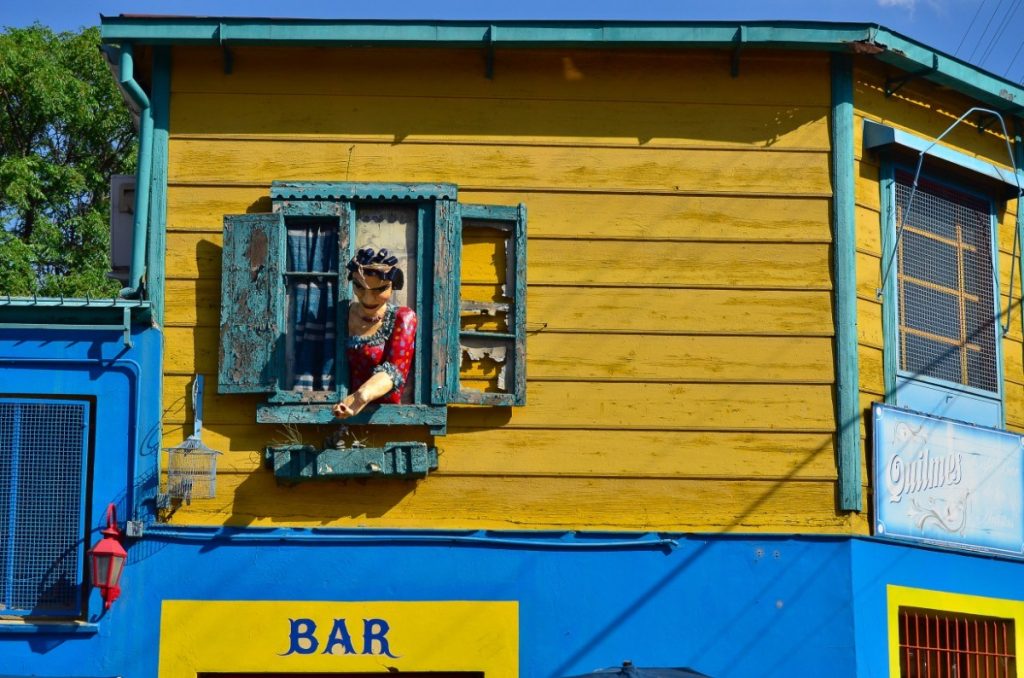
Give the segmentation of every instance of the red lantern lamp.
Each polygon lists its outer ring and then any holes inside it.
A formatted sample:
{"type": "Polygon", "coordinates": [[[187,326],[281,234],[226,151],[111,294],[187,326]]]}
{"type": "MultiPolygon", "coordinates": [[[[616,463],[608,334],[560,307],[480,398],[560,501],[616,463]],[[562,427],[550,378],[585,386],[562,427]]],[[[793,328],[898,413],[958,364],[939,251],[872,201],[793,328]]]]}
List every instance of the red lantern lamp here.
{"type": "Polygon", "coordinates": [[[115,504],[109,504],[106,515],[107,527],[101,531],[103,537],[88,553],[90,560],[92,585],[99,588],[104,602],[104,608],[109,609],[121,592],[119,584],[127,554],[120,542],[121,538],[121,533],[117,526],[116,509],[115,504]]]}

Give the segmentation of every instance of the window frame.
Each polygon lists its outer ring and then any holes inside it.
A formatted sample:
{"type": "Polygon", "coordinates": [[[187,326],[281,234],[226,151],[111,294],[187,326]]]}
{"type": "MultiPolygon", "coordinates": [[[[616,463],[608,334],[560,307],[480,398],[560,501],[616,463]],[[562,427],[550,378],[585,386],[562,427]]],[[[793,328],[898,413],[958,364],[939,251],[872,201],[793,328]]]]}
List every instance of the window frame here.
{"type": "MultiPolygon", "coordinates": [[[[430,366],[426,359],[425,343],[431,336],[432,299],[426,292],[434,287],[434,244],[438,229],[445,226],[439,203],[457,200],[457,187],[447,184],[389,184],[350,182],[273,182],[271,190],[272,212],[282,215],[285,230],[289,219],[306,217],[337,219],[339,236],[338,279],[339,302],[336,306],[336,326],[335,388],[331,391],[301,392],[283,388],[279,380],[276,390],[257,409],[257,421],[261,423],[330,423],[335,421],[329,407],[348,394],[348,367],[344,355],[347,338],[347,321],[344,316],[352,296],[344,271],[345,264],[354,256],[357,212],[360,205],[385,204],[415,206],[417,210],[417,270],[416,311],[418,319],[415,355],[413,367],[414,402],[410,404],[371,405],[359,414],[346,420],[350,424],[397,425],[401,424],[426,425],[442,433],[447,421],[445,405],[431,403],[429,398],[430,366]]],[[[277,290],[286,297],[287,291],[282,283],[277,290]]]]}
{"type": "Polygon", "coordinates": [[[1005,428],[1005,379],[1003,350],[1002,307],[1000,288],[997,194],[959,174],[923,167],[919,177],[932,183],[979,199],[988,205],[990,245],[989,257],[992,264],[994,355],[997,393],[959,383],[902,369],[902,360],[899,324],[898,255],[895,249],[899,222],[897,216],[897,171],[914,176],[914,167],[886,153],[881,158],[880,168],[882,268],[888,266],[888,276],[883,282],[883,359],[885,386],[885,403],[946,418],[997,428],[1005,428]],[[930,397],[936,404],[929,408],[926,404],[930,397]],[[940,411],[934,411],[940,402],[945,407],[940,411]]]}
{"type": "Polygon", "coordinates": [[[1015,659],[1019,659],[1021,649],[1024,645],[1024,602],[1017,600],[897,585],[889,583],[885,586],[887,648],[889,672],[890,676],[901,676],[899,626],[899,613],[901,608],[912,608],[948,614],[990,617],[1014,621],[1015,631],[1015,659]]]}
{"type": "MultiPolygon", "coordinates": [[[[89,470],[92,457],[92,420],[94,408],[88,399],[5,395],[0,398],[0,403],[12,403],[16,405],[71,405],[82,408],[82,419],[80,465],[77,471],[79,485],[76,535],[77,562],[74,575],[73,607],[57,610],[47,610],[45,614],[32,610],[3,609],[3,614],[33,622],[38,620],[57,621],[72,621],[84,619],[89,610],[90,584],[86,577],[88,536],[90,532],[87,516],[89,510],[90,484],[89,470]]],[[[16,554],[11,553],[9,559],[0,560],[0,566],[5,570],[8,580],[4,591],[0,592],[0,601],[7,602],[12,594],[13,583],[10,579],[16,560],[16,554]]],[[[7,500],[8,504],[17,504],[18,477],[12,472],[12,490],[7,500]]],[[[8,517],[8,524],[3,526],[10,536],[17,532],[18,517],[12,513],[8,517]]]]}

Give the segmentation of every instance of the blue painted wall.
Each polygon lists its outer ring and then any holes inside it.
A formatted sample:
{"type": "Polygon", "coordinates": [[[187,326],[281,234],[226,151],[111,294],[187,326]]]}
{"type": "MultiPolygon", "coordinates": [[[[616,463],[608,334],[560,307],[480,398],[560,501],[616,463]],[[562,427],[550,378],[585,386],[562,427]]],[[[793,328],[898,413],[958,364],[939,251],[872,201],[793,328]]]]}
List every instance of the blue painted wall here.
{"type": "Polygon", "coordinates": [[[886,585],[895,585],[935,591],[1014,600],[1024,600],[1024,584],[1021,562],[980,555],[963,554],[938,549],[910,547],[880,540],[860,539],[851,542],[852,588],[856,632],[858,675],[864,678],[888,677],[888,633],[886,621],[887,608],[886,585]]]}
{"type": "MultiPolygon", "coordinates": [[[[679,549],[577,550],[480,545],[319,543],[235,543],[223,538],[192,542],[151,532],[147,538],[131,546],[122,595],[100,625],[100,635],[86,639],[0,637],[5,672],[39,675],[92,675],[156,676],[160,599],[265,600],[518,600],[520,604],[520,662],[523,676],[562,676],[631,660],[642,665],[689,665],[713,676],[813,675],[827,662],[832,676],[854,676],[853,617],[850,601],[849,542],[841,540],[715,538],[681,540],[679,549]]],[[[281,628],[282,652],[287,648],[287,628],[281,628]]]]}
{"type": "MultiPolygon", "coordinates": [[[[159,453],[159,418],[161,333],[153,329],[139,327],[133,331],[133,347],[123,345],[123,331],[45,330],[0,330],[0,392],[6,396],[33,395],[85,397],[93,401],[94,419],[90,482],[87,503],[90,546],[98,541],[108,503],[115,503],[120,521],[133,517],[146,521],[152,520],[154,496],[157,488],[159,453]]],[[[93,592],[88,603],[89,617],[94,618],[103,607],[97,592],[93,592]]]]}
{"type": "MultiPolygon", "coordinates": [[[[122,596],[104,616],[98,593],[89,595],[89,628],[75,633],[0,623],[0,676],[156,677],[162,599],[230,600],[351,601],[518,600],[521,674],[555,678],[631,660],[640,665],[687,665],[716,677],[819,675],[825,665],[831,677],[887,675],[886,586],[890,584],[1001,598],[1024,598],[1017,562],[858,538],[739,536],[680,537],[674,551],[648,546],[582,549],[561,543],[561,535],[531,534],[524,538],[539,544],[486,542],[452,544],[435,541],[439,533],[282,530],[173,530],[151,525],[143,539],[130,542],[122,596]]],[[[117,332],[7,331],[0,335],[0,393],[81,396],[95,398],[96,418],[88,539],[95,544],[107,502],[117,502],[120,515],[150,519],[159,457],[159,331],[137,330],[133,348],[125,349],[117,332]]],[[[282,652],[286,649],[287,628],[281,628],[282,652]]],[[[513,542],[524,535],[497,534],[513,542]]],[[[584,539],[611,539],[615,536],[595,535],[584,539]]]]}

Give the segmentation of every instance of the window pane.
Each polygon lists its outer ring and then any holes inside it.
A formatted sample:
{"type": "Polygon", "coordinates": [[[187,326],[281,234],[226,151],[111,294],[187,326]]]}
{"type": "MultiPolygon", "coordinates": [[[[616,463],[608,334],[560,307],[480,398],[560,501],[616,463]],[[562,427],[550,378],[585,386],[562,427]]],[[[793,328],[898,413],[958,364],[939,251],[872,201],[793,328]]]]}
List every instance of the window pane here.
{"type": "Polygon", "coordinates": [[[363,204],[356,207],[356,251],[367,246],[377,250],[385,248],[399,259],[398,267],[405,273],[405,285],[403,289],[394,291],[390,303],[397,306],[406,306],[418,311],[416,307],[417,289],[416,280],[418,248],[418,234],[417,223],[419,210],[417,206],[406,205],[402,206],[382,204],[363,204]]]}
{"type": "Polygon", "coordinates": [[[335,327],[338,290],[338,233],[337,222],[333,220],[288,221],[287,232],[287,292],[286,363],[288,367],[286,382],[291,389],[305,391],[332,391],[334,387],[334,376],[336,349],[335,327]],[[305,273],[334,273],[332,276],[302,275],[305,273]]]}
{"type": "Polygon", "coordinates": [[[990,206],[985,200],[921,178],[911,205],[912,176],[905,172],[896,172],[897,219],[906,219],[898,251],[898,272],[901,369],[993,392],[998,392],[996,369],[996,332],[990,206]]]}
{"type": "Polygon", "coordinates": [[[904,276],[932,283],[956,292],[960,285],[958,273],[957,256],[957,249],[954,242],[947,242],[928,237],[906,228],[903,235],[903,250],[913,253],[913,257],[905,256],[902,262],[902,272],[904,276]]]}
{"type": "MultiPolygon", "coordinates": [[[[405,283],[402,290],[394,290],[389,303],[395,306],[406,306],[419,313],[417,306],[417,266],[419,245],[418,240],[419,234],[418,225],[419,207],[415,205],[395,205],[380,203],[367,203],[356,206],[356,250],[369,246],[375,250],[386,249],[399,260],[397,265],[404,273],[405,283]]],[[[414,402],[417,391],[417,366],[414,362],[402,394],[402,402],[406,404],[414,402]]]]}
{"type": "Polygon", "coordinates": [[[960,298],[946,292],[925,287],[908,282],[901,285],[901,326],[959,342],[961,338],[962,328],[960,321],[960,298]]]}

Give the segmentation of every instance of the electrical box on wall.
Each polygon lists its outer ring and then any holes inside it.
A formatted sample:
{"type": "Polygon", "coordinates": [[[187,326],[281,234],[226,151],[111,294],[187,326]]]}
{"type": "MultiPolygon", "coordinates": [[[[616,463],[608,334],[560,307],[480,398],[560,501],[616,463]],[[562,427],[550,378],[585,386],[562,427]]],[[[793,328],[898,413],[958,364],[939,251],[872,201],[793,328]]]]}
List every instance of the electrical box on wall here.
{"type": "Polygon", "coordinates": [[[111,204],[110,217],[110,246],[111,272],[107,275],[127,285],[131,263],[135,197],[135,175],[112,175],[110,187],[111,204]]]}

